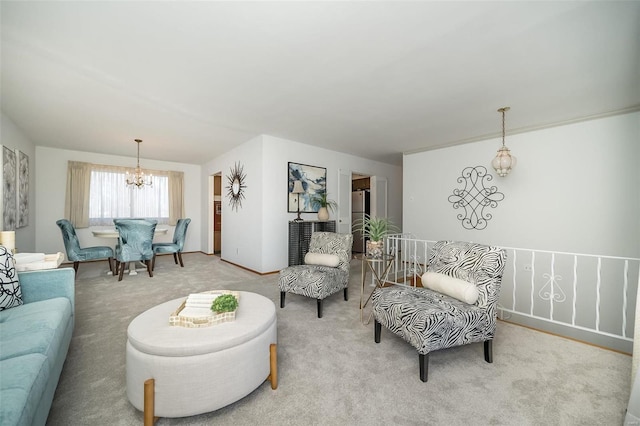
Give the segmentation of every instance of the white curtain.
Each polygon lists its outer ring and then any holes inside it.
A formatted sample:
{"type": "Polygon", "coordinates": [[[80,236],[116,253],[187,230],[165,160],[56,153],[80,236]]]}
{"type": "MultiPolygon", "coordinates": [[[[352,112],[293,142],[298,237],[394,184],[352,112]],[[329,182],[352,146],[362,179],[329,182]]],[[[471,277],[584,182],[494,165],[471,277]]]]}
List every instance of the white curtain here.
{"type": "Polygon", "coordinates": [[[159,223],[176,224],[178,219],[184,216],[183,188],[184,172],[153,170],[144,171],[153,175],[153,186],[138,188],[126,185],[126,172],[131,170],[125,167],[102,165],[70,161],[68,167],[65,215],[77,228],[99,225],[112,225],[113,218],[122,217],[141,217],[158,219],[159,223]]]}

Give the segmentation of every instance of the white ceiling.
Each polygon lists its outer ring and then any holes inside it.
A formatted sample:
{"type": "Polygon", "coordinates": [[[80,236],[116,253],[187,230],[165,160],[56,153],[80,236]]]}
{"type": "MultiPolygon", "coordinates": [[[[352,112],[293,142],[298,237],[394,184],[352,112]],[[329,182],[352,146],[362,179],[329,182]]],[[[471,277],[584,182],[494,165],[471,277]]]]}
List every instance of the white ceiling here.
{"type": "Polygon", "coordinates": [[[507,134],[521,131],[640,107],[640,2],[395,2],[63,2],[1,2],[1,109],[38,145],[135,157],[135,138],[143,139],[142,158],[202,164],[259,134],[267,134],[394,164],[401,164],[401,153],[440,147],[501,134],[500,106],[511,106],[506,118],[507,134]]]}

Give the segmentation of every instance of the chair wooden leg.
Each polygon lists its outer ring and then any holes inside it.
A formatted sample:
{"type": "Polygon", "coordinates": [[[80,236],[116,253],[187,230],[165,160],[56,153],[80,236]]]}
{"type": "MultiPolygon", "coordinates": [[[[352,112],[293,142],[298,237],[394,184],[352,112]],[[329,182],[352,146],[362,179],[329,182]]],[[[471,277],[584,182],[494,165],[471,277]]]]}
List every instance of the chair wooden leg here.
{"type": "Polygon", "coordinates": [[[272,389],[277,389],[278,382],[277,363],[277,344],[270,344],[270,373],[266,380],[270,381],[272,389]]]}
{"type": "Polygon", "coordinates": [[[150,426],[154,425],[159,418],[155,414],[155,379],[149,379],[144,382],[143,411],[143,426],[150,426]]]}
{"type": "Polygon", "coordinates": [[[493,340],[488,340],[484,342],[484,354],[485,360],[488,364],[493,362],[493,358],[492,345],[493,340]]]}
{"type": "Polygon", "coordinates": [[[110,257],[106,260],[108,260],[110,272],[111,272],[113,276],[114,273],[113,264],[113,259],[114,258],[110,257]]]}
{"type": "Polygon", "coordinates": [[[179,264],[178,263],[177,253],[175,251],[173,254],[175,264],[179,264]]]}
{"type": "Polygon", "coordinates": [[[177,252],[177,256],[179,260],[180,266],[183,267],[184,267],[183,260],[181,254],[181,252],[177,252]]]}
{"type": "Polygon", "coordinates": [[[322,311],[323,299],[317,299],[317,304],[318,318],[322,318],[322,311]]]}
{"type": "Polygon", "coordinates": [[[423,382],[427,382],[428,378],[428,370],[429,354],[419,354],[419,362],[420,376],[420,380],[423,382]]]}
{"type": "Polygon", "coordinates": [[[125,266],[125,262],[119,262],[118,268],[119,270],[119,276],[118,281],[122,281],[124,273],[125,266]]]}
{"type": "Polygon", "coordinates": [[[348,287],[345,287],[344,290],[344,300],[347,301],[348,301],[348,287]]]}
{"type": "Polygon", "coordinates": [[[375,343],[380,343],[381,333],[381,323],[374,319],[374,337],[375,343]]]}
{"type": "Polygon", "coordinates": [[[151,264],[151,260],[145,260],[145,263],[147,267],[147,271],[148,271],[150,277],[153,277],[153,272],[151,264]]]}
{"type": "Polygon", "coordinates": [[[153,270],[155,270],[155,263],[156,259],[156,255],[155,252],[152,259],[151,268],[153,270]]]}
{"type": "Polygon", "coordinates": [[[281,291],[280,294],[280,307],[283,308],[285,307],[285,297],[286,293],[283,291],[281,291]]]}
{"type": "Polygon", "coordinates": [[[79,263],[77,260],[75,263],[74,261],[73,267],[76,274],[77,274],[79,265],[79,263]]]}

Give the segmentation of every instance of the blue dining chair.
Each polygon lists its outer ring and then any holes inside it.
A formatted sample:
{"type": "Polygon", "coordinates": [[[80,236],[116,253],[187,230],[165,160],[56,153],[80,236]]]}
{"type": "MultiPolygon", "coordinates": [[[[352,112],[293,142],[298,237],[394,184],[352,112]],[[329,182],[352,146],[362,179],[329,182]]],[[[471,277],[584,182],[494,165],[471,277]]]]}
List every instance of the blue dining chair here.
{"type": "Polygon", "coordinates": [[[190,218],[178,219],[174,232],[172,243],[165,242],[163,243],[154,243],[152,246],[154,254],[152,264],[152,270],[154,269],[156,256],[157,254],[172,253],[176,264],[179,262],[181,267],[184,267],[183,260],[181,255],[184,245],[187,229],[191,220],[190,218]]]}
{"type": "Polygon", "coordinates": [[[109,268],[113,275],[114,272],[113,263],[114,256],[114,252],[112,248],[107,246],[96,246],[81,248],[75,229],[71,222],[65,219],[61,219],[56,222],[62,233],[63,239],[68,260],[73,261],[73,265],[76,275],[77,273],[80,262],[95,260],[107,259],[109,263],[109,268]]]}
{"type": "Polygon", "coordinates": [[[122,280],[126,263],[139,261],[145,263],[150,277],[153,277],[151,261],[153,258],[152,242],[157,224],[157,220],[145,219],[114,219],[114,223],[119,235],[115,253],[116,263],[116,271],[119,276],[118,281],[122,280]]]}

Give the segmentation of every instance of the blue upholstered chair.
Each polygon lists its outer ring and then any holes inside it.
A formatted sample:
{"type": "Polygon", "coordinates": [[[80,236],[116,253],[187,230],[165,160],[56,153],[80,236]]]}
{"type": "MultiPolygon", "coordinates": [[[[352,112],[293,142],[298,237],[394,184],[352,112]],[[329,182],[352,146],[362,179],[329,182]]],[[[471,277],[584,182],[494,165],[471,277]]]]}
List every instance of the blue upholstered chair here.
{"type": "Polygon", "coordinates": [[[106,259],[108,260],[110,272],[114,273],[113,263],[114,253],[113,248],[106,246],[97,246],[81,248],[79,242],[74,226],[67,219],[61,219],[56,222],[62,233],[63,239],[68,260],[73,261],[74,269],[77,274],[80,261],[81,262],[95,260],[106,259]]]}
{"type": "Polygon", "coordinates": [[[178,219],[174,232],[172,243],[155,243],[151,246],[153,250],[152,271],[155,267],[156,254],[173,253],[174,260],[177,265],[179,261],[181,267],[184,266],[181,254],[183,249],[187,230],[191,220],[190,218],[178,219]]]}
{"type": "Polygon", "coordinates": [[[477,342],[484,342],[484,360],[489,363],[493,362],[492,344],[496,327],[497,305],[499,298],[502,275],[505,267],[506,255],[505,249],[467,242],[438,241],[429,256],[427,272],[422,276],[422,288],[417,287],[395,286],[376,289],[373,294],[374,341],[380,343],[381,325],[402,338],[417,349],[419,356],[420,378],[425,383],[428,377],[428,359],[430,352],[477,342]]]}
{"type": "Polygon", "coordinates": [[[157,220],[145,219],[114,219],[114,223],[119,235],[115,253],[116,263],[116,270],[119,275],[119,281],[122,280],[126,263],[139,261],[145,263],[150,277],[153,277],[151,263],[153,256],[152,242],[157,224],[157,220]]]}
{"type": "Polygon", "coordinates": [[[324,299],[340,290],[344,290],[344,301],[348,300],[348,291],[349,273],[353,235],[328,232],[314,232],[311,237],[308,252],[305,257],[305,264],[287,267],[280,271],[279,281],[281,309],[285,307],[285,296],[287,292],[317,299],[317,317],[322,318],[322,304],[324,299]]]}

